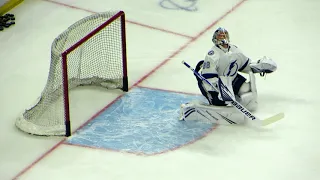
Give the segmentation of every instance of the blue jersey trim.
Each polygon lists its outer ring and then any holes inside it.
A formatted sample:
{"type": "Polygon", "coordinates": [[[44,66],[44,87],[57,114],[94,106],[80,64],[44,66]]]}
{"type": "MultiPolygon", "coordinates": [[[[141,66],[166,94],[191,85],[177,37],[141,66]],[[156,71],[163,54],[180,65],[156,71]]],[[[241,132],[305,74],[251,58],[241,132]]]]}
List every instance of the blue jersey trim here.
{"type": "Polygon", "coordinates": [[[249,57],[246,62],[239,70],[240,71],[244,70],[247,66],[249,62],[249,57]]]}

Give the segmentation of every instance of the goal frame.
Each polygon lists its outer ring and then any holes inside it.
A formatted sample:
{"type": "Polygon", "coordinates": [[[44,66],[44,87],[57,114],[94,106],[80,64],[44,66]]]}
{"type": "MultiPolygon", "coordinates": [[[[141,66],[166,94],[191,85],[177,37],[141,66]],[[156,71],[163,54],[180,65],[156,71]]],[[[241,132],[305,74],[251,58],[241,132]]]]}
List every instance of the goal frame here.
{"type": "Polygon", "coordinates": [[[67,137],[71,136],[71,129],[70,112],[69,95],[68,74],[68,68],[67,64],[68,58],[68,54],[69,54],[74,50],[84,43],[100,31],[107,26],[117,19],[120,18],[121,26],[121,37],[122,47],[122,51],[123,79],[123,85],[122,90],[126,92],[128,91],[128,86],[127,65],[127,60],[126,39],[125,17],[125,15],[124,11],[120,11],[117,13],[105,22],[81,39],[76,43],[66,50],[61,54],[62,58],[62,80],[63,90],[64,112],[66,132],[65,136],[67,137]]]}

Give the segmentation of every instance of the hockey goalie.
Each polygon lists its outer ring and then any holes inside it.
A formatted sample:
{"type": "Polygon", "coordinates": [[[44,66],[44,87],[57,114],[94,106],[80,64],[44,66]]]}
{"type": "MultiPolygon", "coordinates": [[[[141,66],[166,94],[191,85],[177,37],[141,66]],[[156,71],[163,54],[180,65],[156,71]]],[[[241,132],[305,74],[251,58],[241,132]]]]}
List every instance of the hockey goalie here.
{"type": "Polygon", "coordinates": [[[203,96],[207,99],[208,103],[197,101],[182,104],[180,108],[180,120],[196,120],[216,123],[219,124],[241,124],[245,122],[247,117],[242,113],[239,112],[235,107],[231,105],[233,99],[234,99],[250,111],[255,111],[258,105],[257,98],[257,90],[255,80],[255,74],[260,74],[260,76],[264,76],[269,73],[276,71],[277,67],[276,63],[270,58],[265,56],[256,62],[252,62],[251,59],[244,55],[238,47],[230,43],[229,32],[225,29],[220,27],[214,32],[212,40],[214,44],[213,46],[206,55],[204,60],[199,61],[194,70],[203,76],[202,77],[209,81],[211,84],[208,83],[196,76],[198,82],[198,86],[203,96]],[[248,79],[239,73],[240,72],[248,75],[248,79]],[[228,95],[221,89],[228,89],[228,95]]]}

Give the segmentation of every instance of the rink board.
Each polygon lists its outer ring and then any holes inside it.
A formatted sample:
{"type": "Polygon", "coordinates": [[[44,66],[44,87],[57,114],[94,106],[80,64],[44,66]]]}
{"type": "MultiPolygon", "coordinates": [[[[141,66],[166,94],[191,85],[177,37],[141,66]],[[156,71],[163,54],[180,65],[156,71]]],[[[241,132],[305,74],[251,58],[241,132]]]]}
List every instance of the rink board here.
{"type": "Polygon", "coordinates": [[[180,104],[196,99],[202,99],[202,97],[195,95],[191,95],[146,88],[133,88],[127,93],[89,123],[75,133],[71,137],[67,139],[67,143],[76,145],[87,146],[97,148],[103,148],[111,150],[140,154],[145,154],[149,155],[161,153],[172,150],[193,142],[203,137],[215,128],[215,124],[207,124],[202,122],[190,121],[178,121],[180,104]]]}

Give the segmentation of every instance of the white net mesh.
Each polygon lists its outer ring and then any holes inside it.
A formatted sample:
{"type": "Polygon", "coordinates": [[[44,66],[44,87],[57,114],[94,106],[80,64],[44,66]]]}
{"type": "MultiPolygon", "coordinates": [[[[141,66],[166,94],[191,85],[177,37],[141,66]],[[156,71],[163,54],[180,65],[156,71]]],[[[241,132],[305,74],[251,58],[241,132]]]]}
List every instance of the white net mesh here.
{"type": "Polygon", "coordinates": [[[124,74],[124,69],[123,52],[125,47],[123,47],[121,29],[121,18],[116,18],[109,24],[104,27],[99,31],[95,32],[96,28],[104,26],[107,22],[111,21],[110,18],[120,14],[117,12],[107,12],[92,15],[82,19],[71,26],[53,41],[51,49],[51,61],[49,74],[47,83],[41,95],[35,105],[25,111],[16,121],[16,126],[20,129],[31,134],[42,135],[66,135],[65,116],[65,111],[69,111],[64,108],[65,100],[63,90],[63,69],[66,68],[68,76],[68,86],[69,90],[78,86],[88,85],[101,86],[107,88],[124,88],[125,84],[123,82],[124,74]],[[70,52],[67,52],[67,66],[62,66],[62,54],[76,44],[80,45],[70,52]],[[95,31],[94,35],[87,40],[88,34],[95,31]]]}

